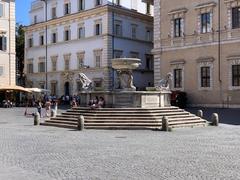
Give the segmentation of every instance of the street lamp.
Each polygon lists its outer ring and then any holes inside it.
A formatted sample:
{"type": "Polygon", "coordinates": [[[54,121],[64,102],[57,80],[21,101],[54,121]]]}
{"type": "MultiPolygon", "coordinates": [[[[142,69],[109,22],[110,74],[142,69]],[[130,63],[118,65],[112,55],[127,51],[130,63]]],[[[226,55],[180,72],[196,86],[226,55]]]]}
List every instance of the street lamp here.
{"type": "Polygon", "coordinates": [[[47,63],[48,56],[47,37],[47,0],[40,0],[45,3],[45,24],[46,22],[45,31],[45,55],[46,53],[45,60],[45,79],[46,77],[45,82],[46,80],[45,85],[45,89],[48,89],[48,81],[47,66],[48,68],[47,63]]]}

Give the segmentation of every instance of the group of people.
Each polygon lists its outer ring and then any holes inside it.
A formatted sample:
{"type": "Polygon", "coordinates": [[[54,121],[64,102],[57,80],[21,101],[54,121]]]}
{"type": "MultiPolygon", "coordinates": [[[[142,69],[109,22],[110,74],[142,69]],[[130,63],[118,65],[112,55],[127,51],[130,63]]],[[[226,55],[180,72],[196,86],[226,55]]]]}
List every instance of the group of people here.
{"type": "Polygon", "coordinates": [[[90,100],[88,106],[89,104],[89,107],[93,108],[91,109],[100,108],[104,108],[105,106],[105,101],[103,97],[100,97],[100,99],[97,95],[95,98],[96,99],[92,99],[90,100]]]}

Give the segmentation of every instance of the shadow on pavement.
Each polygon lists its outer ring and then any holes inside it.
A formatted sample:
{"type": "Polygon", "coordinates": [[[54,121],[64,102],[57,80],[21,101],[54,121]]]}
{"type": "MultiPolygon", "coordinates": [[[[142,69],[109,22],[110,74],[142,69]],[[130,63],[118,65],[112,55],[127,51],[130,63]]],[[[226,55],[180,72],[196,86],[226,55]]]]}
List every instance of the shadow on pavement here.
{"type": "Polygon", "coordinates": [[[240,109],[235,109],[217,108],[208,108],[201,107],[197,108],[187,108],[186,110],[194,114],[196,114],[198,110],[203,110],[204,115],[204,119],[211,121],[211,117],[213,113],[218,113],[219,115],[219,117],[220,123],[232,125],[240,125],[240,109]]]}

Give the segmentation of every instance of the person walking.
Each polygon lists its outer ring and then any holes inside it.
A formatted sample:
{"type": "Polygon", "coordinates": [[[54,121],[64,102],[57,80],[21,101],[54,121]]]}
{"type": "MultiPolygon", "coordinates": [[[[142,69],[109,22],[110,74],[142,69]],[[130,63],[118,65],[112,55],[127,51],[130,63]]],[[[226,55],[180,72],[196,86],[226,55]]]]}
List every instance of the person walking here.
{"type": "Polygon", "coordinates": [[[38,101],[37,104],[37,112],[39,113],[40,117],[42,117],[41,114],[42,109],[42,105],[41,101],[38,101]]]}

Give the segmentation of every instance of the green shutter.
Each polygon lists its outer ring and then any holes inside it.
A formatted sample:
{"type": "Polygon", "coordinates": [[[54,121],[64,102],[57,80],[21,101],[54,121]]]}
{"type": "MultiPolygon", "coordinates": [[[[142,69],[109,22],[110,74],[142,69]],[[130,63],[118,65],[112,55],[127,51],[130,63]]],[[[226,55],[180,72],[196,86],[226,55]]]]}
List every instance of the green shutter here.
{"type": "Polygon", "coordinates": [[[7,49],[7,37],[3,37],[3,51],[6,51],[7,49]]]}
{"type": "Polygon", "coordinates": [[[3,48],[3,38],[4,37],[0,36],[0,49],[2,52],[3,48]]]}

